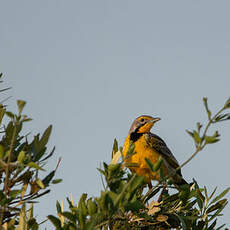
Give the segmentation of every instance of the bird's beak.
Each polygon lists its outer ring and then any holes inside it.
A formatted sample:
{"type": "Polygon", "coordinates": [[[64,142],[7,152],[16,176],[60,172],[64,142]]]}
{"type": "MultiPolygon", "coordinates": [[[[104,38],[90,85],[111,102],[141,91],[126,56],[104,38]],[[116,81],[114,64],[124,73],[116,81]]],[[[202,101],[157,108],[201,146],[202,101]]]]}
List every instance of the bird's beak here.
{"type": "Polygon", "coordinates": [[[148,123],[154,123],[162,119],[160,118],[154,118],[150,120],[149,119],[148,123]]]}

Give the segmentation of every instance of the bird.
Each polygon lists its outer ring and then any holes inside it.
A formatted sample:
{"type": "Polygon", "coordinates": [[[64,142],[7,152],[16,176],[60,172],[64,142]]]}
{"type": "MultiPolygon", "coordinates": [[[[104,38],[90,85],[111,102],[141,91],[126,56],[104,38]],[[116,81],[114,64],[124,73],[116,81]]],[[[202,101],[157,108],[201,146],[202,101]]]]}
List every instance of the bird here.
{"type": "Polygon", "coordinates": [[[182,174],[180,169],[176,170],[179,166],[178,162],[162,138],[157,135],[150,132],[155,123],[162,119],[158,117],[154,117],[147,115],[141,115],[134,120],[131,126],[123,146],[123,158],[125,163],[130,170],[140,176],[144,176],[144,180],[149,187],[149,189],[152,188],[151,180],[155,180],[160,181],[160,175],[159,171],[153,172],[150,168],[147,162],[146,158],[153,163],[153,165],[157,163],[160,158],[162,159],[162,163],[163,175],[171,177],[173,183],[179,186],[187,183],[183,178],[182,174]],[[134,146],[133,154],[129,154],[129,150],[132,142],[134,146]]]}

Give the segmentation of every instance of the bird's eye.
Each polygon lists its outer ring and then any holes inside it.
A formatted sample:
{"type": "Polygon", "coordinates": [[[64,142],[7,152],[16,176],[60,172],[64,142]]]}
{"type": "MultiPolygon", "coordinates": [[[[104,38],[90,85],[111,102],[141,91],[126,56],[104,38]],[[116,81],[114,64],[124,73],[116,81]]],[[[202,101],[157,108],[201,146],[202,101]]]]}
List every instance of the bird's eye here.
{"type": "Polygon", "coordinates": [[[143,118],[139,121],[144,122],[146,120],[143,118]]]}

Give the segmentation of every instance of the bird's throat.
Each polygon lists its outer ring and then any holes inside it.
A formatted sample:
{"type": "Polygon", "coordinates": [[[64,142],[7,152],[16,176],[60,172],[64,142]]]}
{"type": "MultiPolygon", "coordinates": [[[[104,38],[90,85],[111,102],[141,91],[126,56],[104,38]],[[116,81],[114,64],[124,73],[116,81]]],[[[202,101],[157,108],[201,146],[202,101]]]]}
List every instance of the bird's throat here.
{"type": "Polygon", "coordinates": [[[134,142],[136,142],[143,134],[144,133],[140,133],[134,132],[130,134],[130,140],[134,142]]]}

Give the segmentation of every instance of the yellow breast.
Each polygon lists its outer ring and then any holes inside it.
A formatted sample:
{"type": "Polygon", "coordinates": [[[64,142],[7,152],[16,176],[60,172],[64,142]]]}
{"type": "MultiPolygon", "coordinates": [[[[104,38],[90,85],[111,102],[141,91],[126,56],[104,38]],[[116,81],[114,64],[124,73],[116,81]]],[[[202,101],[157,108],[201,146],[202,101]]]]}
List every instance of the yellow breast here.
{"type": "MultiPolygon", "coordinates": [[[[129,164],[130,163],[135,164],[135,166],[127,166],[131,169],[130,170],[136,173],[141,176],[145,176],[145,179],[147,183],[151,180],[154,179],[158,181],[159,177],[158,173],[153,173],[149,168],[144,158],[148,158],[154,165],[158,160],[160,156],[160,154],[155,151],[154,150],[154,149],[149,146],[146,141],[146,136],[144,133],[138,140],[134,142],[134,150],[135,154],[131,156],[126,158],[125,163],[129,164]]],[[[129,149],[130,143],[130,136],[128,136],[125,141],[123,148],[123,154],[124,158],[126,156],[129,149]]]]}

